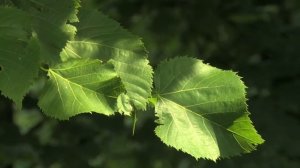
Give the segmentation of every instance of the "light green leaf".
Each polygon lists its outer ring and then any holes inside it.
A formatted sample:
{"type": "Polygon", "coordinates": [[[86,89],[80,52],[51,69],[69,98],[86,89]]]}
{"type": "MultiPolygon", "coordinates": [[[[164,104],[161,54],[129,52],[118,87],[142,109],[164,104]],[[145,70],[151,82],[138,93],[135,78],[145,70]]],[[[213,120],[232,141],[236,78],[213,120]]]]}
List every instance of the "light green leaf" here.
{"type": "Polygon", "coordinates": [[[31,0],[31,7],[28,12],[32,13],[33,21],[33,27],[37,34],[40,41],[42,56],[43,54],[45,62],[55,63],[60,60],[59,54],[65,46],[68,40],[70,40],[74,38],[76,31],[75,27],[66,23],[70,22],[70,23],[78,21],[78,19],[76,15],[80,6],[79,4],[79,0],[31,0]]]}
{"type": "Polygon", "coordinates": [[[44,92],[40,98],[39,105],[46,115],[61,119],[67,119],[80,113],[95,112],[107,115],[112,115],[116,109],[116,103],[118,95],[123,91],[122,86],[112,64],[102,64],[99,60],[81,59],[77,59],[75,60],[71,60],[50,68],[48,71],[49,80],[46,85],[44,92]]]}
{"type": "Polygon", "coordinates": [[[133,107],[131,106],[129,97],[125,94],[123,93],[119,95],[117,99],[117,102],[118,112],[125,115],[130,116],[131,116],[132,110],[133,112],[133,107]]]}
{"type": "Polygon", "coordinates": [[[30,17],[23,12],[19,10],[11,8],[6,8],[0,7],[0,70],[0,89],[3,95],[8,97],[13,100],[16,104],[18,109],[21,109],[22,103],[23,98],[27,92],[33,80],[37,75],[39,68],[39,48],[37,43],[34,38],[30,39],[31,33],[26,30],[30,30],[30,17]]]}
{"type": "Polygon", "coordinates": [[[164,62],[157,68],[154,79],[158,100],[155,107],[158,125],[155,130],[156,134],[164,143],[189,154],[197,158],[203,158],[215,160],[221,157],[229,157],[254,150],[257,145],[263,143],[263,139],[258,135],[251,122],[248,116],[245,94],[245,87],[237,74],[231,71],[224,71],[203,63],[196,59],[183,57],[164,62]]]}
{"type": "Polygon", "coordinates": [[[82,10],[78,13],[80,22],[75,24],[78,31],[74,41],[69,41],[61,55],[62,60],[67,60],[71,58],[98,58],[105,61],[110,61],[114,64],[116,72],[120,77],[124,85],[131,102],[132,102],[137,109],[146,109],[147,98],[150,97],[152,82],[152,70],[147,59],[147,54],[141,40],[124,29],[120,27],[118,23],[95,10],[90,10],[80,9],[82,10]]]}

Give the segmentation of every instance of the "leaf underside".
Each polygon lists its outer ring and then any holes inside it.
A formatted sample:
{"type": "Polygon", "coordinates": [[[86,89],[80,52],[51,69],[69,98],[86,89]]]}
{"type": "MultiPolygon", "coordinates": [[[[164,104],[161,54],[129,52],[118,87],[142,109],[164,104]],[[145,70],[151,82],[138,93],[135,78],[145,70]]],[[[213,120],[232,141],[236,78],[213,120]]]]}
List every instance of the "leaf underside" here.
{"type": "Polygon", "coordinates": [[[97,58],[104,61],[108,61],[112,63],[126,90],[127,94],[136,109],[146,109],[147,98],[150,97],[152,84],[152,69],[147,59],[147,54],[141,40],[124,29],[116,22],[110,19],[101,13],[95,10],[91,10],[81,9],[78,15],[80,22],[75,24],[77,32],[75,39],[70,41],[61,53],[61,59],[65,61],[72,58],[97,58]]]}
{"type": "Polygon", "coordinates": [[[2,94],[8,97],[14,101],[19,109],[21,109],[22,103],[23,98],[28,91],[29,88],[34,79],[37,75],[39,68],[39,48],[37,43],[35,39],[31,37],[31,33],[29,33],[30,27],[30,17],[23,12],[17,9],[2,7],[0,7],[0,64],[1,68],[0,75],[0,89],[2,92],[2,94]]]}
{"type": "Polygon", "coordinates": [[[255,150],[257,145],[263,143],[263,139],[257,133],[248,116],[245,94],[245,87],[238,76],[234,72],[228,71],[224,71],[203,63],[196,59],[183,57],[164,62],[157,68],[154,79],[158,101],[155,107],[158,125],[155,130],[156,135],[166,144],[191,155],[197,159],[200,158],[215,160],[222,157],[228,157],[245,153],[255,150]]]}
{"type": "Polygon", "coordinates": [[[123,91],[121,83],[111,63],[102,64],[98,59],[90,60],[92,59],[80,59],[66,62],[50,68],[48,71],[49,80],[46,85],[44,93],[42,95],[38,104],[47,115],[60,119],[67,119],[78,114],[94,112],[106,115],[112,115],[116,110],[116,104],[118,95],[123,91]]]}

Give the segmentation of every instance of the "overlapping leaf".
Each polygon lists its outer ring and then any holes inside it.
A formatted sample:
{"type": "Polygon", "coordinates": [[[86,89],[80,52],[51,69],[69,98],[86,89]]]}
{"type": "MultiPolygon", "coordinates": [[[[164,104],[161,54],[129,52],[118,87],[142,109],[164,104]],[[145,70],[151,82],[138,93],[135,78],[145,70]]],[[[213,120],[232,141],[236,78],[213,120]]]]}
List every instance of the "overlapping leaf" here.
{"type": "Polygon", "coordinates": [[[131,116],[131,114],[133,110],[133,108],[131,104],[130,105],[130,100],[128,96],[126,94],[122,93],[123,94],[120,94],[117,100],[117,102],[118,112],[125,115],[130,116],[131,116]]]}
{"type": "MultiPolygon", "coordinates": [[[[147,54],[140,39],[120,27],[118,23],[108,18],[98,11],[82,9],[77,19],[77,10],[79,6],[79,0],[32,0],[22,2],[32,17],[17,9],[0,7],[0,89],[3,94],[16,102],[17,106],[21,108],[23,98],[33,80],[37,75],[41,54],[44,62],[49,63],[51,67],[47,70],[49,79],[39,101],[39,106],[48,115],[60,119],[67,119],[78,114],[95,112],[110,116],[117,111],[126,115],[131,115],[133,106],[138,109],[145,109],[151,93],[152,81],[152,70],[147,59],[147,54]],[[57,65],[62,59],[63,63],[57,65]],[[100,60],[106,61],[103,64],[100,60]],[[78,31],[74,38],[76,30],[78,31]]],[[[230,71],[223,71],[191,58],[178,58],[163,63],[158,67],[155,77],[156,96],[151,100],[155,105],[158,127],[154,130],[164,143],[190,154],[196,158],[204,158],[215,160],[221,157],[228,157],[255,150],[257,145],[263,143],[263,139],[258,135],[248,115],[245,94],[245,87],[238,76],[230,71]]]]}
{"type": "Polygon", "coordinates": [[[131,102],[134,104],[137,109],[146,109],[147,98],[151,95],[152,77],[152,70],[146,57],[147,57],[143,44],[140,39],[125,30],[116,22],[108,18],[101,13],[95,10],[86,10],[84,9],[79,12],[79,23],[75,24],[77,28],[77,34],[75,40],[69,42],[61,54],[62,60],[67,60],[71,58],[98,58],[106,61],[110,60],[114,64],[116,72],[120,77],[124,85],[131,102]]]}
{"type": "Polygon", "coordinates": [[[223,71],[203,63],[199,60],[188,58],[177,58],[161,64],[156,71],[154,80],[157,93],[158,101],[155,108],[159,126],[155,129],[156,134],[166,144],[190,154],[196,158],[205,158],[215,160],[221,157],[227,157],[254,150],[257,145],[262,143],[263,141],[254,128],[248,116],[245,94],[245,87],[238,76],[234,73],[230,71],[223,71]]]}
{"type": "Polygon", "coordinates": [[[29,2],[31,7],[27,10],[32,14],[33,18],[33,27],[37,34],[40,41],[42,55],[43,55],[46,62],[55,63],[60,60],[59,54],[65,46],[68,40],[72,40],[76,32],[76,28],[68,23],[68,22],[72,23],[78,21],[76,14],[79,7],[79,0],[33,0],[29,2]]]}
{"type": "Polygon", "coordinates": [[[76,59],[58,65],[49,69],[48,72],[49,80],[46,85],[44,92],[40,98],[39,105],[47,115],[60,119],[68,119],[68,118],[81,113],[91,112],[95,112],[107,115],[112,115],[116,110],[116,104],[118,95],[123,91],[121,83],[114,69],[113,65],[109,63],[103,64],[98,60],[82,59],[76,59]]]}
{"type": "Polygon", "coordinates": [[[35,39],[31,39],[30,24],[30,17],[25,13],[19,10],[11,8],[0,7],[0,65],[1,69],[0,74],[0,89],[2,92],[2,94],[8,97],[14,101],[19,109],[21,108],[23,98],[27,92],[33,80],[37,75],[39,68],[39,48],[37,43],[35,39]]]}

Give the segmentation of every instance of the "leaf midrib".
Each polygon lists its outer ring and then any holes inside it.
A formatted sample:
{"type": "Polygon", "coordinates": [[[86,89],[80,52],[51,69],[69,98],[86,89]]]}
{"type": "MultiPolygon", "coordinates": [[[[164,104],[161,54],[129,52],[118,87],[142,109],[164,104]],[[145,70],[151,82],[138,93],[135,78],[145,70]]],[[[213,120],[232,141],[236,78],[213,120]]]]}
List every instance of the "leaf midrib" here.
{"type": "MultiPolygon", "coordinates": [[[[214,138],[210,132],[207,128],[205,123],[203,123],[204,126],[207,131],[210,135],[210,136],[213,140],[215,145],[218,146],[215,138],[214,138]]],[[[185,115],[188,120],[188,122],[191,127],[192,128],[194,129],[193,125],[189,117],[185,111],[185,115]]],[[[176,104],[177,105],[181,106],[179,107],[184,107],[176,103],[165,98],[161,97],[162,102],[167,105],[163,100],[163,99],[171,102],[176,104]]],[[[209,121],[211,120],[206,119],[206,118],[200,115],[198,115],[204,119],[208,120],[209,121]]],[[[195,113],[190,110],[186,108],[183,109],[187,109],[187,110],[192,112],[193,113],[197,115],[197,113],[195,113]]],[[[173,119],[173,122],[174,120],[175,122],[174,117],[172,113],[170,113],[173,119]]],[[[178,127],[174,121],[174,123],[176,126],[178,130],[178,127]]]]}
{"type": "MultiPolygon", "coordinates": [[[[104,94],[91,89],[83,86],[79,84],[69,80],[58,73],[57,74],[54,70],[50,69],[48,70],[50,74],[51,73],[55,76],[55,75],[58,76],[69,83],[73,84],[80,87],[84,92],[84,90],[82,89],[88,90],[92,92],[93,92],[98,95],[98,94],[103,96],[104,97],[108,97],[112,98],[117,99],[117,97],[113,96],[106,95],[104,94]]],[[[56,83],[57,81],[57,79],[55,78],[56,83]]]]}
{"type": "Polygon", "coordinates": [[[227,87],[226,85],[218,85],[220,86],[216,86],[208,87],[210,86],[205,87],[193,88],[186,89],[170,92],[168,92],[160,94],[161,95],[167,95],[179,93],[184,92],[192,91],[204,89],[218,88],[227,87]]]}
{"type": "MultiPolygon", "coordinates": [[[[234,134],[244,138],[250,141],[254,144],[255,144],[257,143],[252,140],[237,133],[232,131],[213,121],[212,121],[205,117],[200,114],[197,113],[187,108],[186,107],[179,104],[173,101],[163,97],[159,96],[159,98],[166,100],[179,106],[179,107],[184,109],[200,117],[201,117],[206,120],[223,129],[234,134]]],[[[242,116],[244,113],[241,114],[241,115],[242,116]]]]}

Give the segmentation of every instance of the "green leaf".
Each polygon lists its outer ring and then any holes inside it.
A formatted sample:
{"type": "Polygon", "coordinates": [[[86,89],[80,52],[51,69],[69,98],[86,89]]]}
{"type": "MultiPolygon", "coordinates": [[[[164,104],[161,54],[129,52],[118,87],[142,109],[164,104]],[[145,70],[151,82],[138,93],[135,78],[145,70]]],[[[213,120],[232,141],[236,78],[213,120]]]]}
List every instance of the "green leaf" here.
{"type": "Polygon", "coordinates": [[[39,68],[39,46],[34,38],[30,39],[31,34],[26,30],[30,30],[30,17],[23,12],[19,10],[11,8],[4,8],[0,7],[0,68],[1,66],[0,75],[0,89],[3,95],[8,97],[13,100],[16,104],[18,109],[21,109],[22,103],[23,98],[27,92],[34,78],[37,76],[39,68]]]}
{"type": "Polygon", "coordinates": [[[121,93],[117,99],[118,112],[125,115],[130,116],[131,116],[132,110],[133,112],[133,107],[131,105],[129,101],[130,100],[128,96],[126,94],[122,93],[122,95],[121,93]]]}
{"type": "Polygon", "coordinates": [[[80,6],[79,4],[79,0],[38,0],[40,1],[35,0],[31,0],[31,7],[28,12],[32,13],[33,21],[33,27],[37,34],[40,41],[42,56],[43,54],[45,62],[55,63],[60,60],[59,54],[65,46],[68,40],[70,40],[74,38],[76,32],[76,28],[68,23],[79,21],[76,15],[80,6]]]}
{"type": "Polygon", "coordinates": [[[13,120],[15,125],[18,126],[20,133],[23,135],[27,134],[29,132],[43,120],[43,117],[39,110],[35,109],[31,109],[33,110],[27,110],[15,111],[13,115],[13,120]]]}
{"type": "Polygon", "coordinates": [[[221,157],[229,157],[254,150],[257,145],[263,143],[263,139],[257,133],[252,125],[248,115],[245,94],[245,87],[237,74],[231,71],[224,71],[203,63],[196,59],[183,57],[164,62],[157,68],[154,79],[158,100],[155,107],[158,125],[155,130],[156,134],[164,143],[189,154],[197,158],[203,158],[215,160],[221,157]]]}
{"type": "Polygon", "coordinates": [[[81,59],[74,60],[71,60],[53,67],[48,70],[49,81],[47,83],[45,87],[44,92],[40,98],[39,105],[46,115],[61,119],[67,119],[80,113],[95,112],[107,115],[112,115],[116,109],[117,98],[120,93],[123,92],[122,86],[120,80],[115,72],[112,64],[102,64],[99,60],[81,59]]]}
{"type": "Polygon", "coordinates": [[[28,38],[28,30],[30,30],[30,22],[31,24],[30,16],[28,15],[24,12],[20,10],[14,8],[8,7],[0,7],[0,36],[3,37],[3,36],[20,39],[21,40],[27,40],[28,38]]]}
{"type": "Polygon", "coordinates": [[[101,13],[95,10],[91,10],[81,9],[78,15],[80,22],[75,24],[78,30],[74,41],[69,41],[61,55],[62,60],[67,60],[71,58],[98,58],[105,61],[111,61],[114,65],[116,72],[120,77],[129,97],[131,101],[137,109],[146,109],[147,98],[150,97],[152,82],[152,69],[147,59],[147,54],[141,40],[124,29],[116,22],[114,20],[110,19],[101,13]]]}

